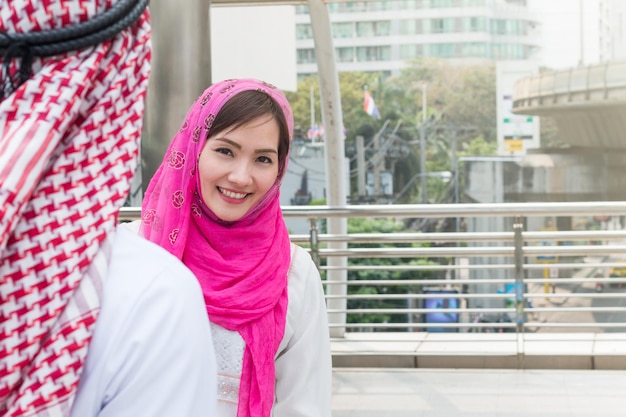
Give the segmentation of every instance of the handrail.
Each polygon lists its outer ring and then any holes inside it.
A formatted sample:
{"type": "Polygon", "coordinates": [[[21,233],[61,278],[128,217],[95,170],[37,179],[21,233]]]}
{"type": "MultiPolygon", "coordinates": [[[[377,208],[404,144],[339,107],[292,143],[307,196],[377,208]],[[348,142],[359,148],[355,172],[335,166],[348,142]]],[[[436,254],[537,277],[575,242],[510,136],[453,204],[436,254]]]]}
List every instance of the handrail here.
{"type": "MultiPolygon", "coordinates": [[[[557,214],[561,216],[594,215],[624,215],[626,211],[626,201],[609,201],[605,202],[574,202],[552,203],[499,203],[477,204],[413,204],[391,205],[348,205],[340,207],[322,206],[282,206],[283,215],[287,218],[305,218],[310,219],[356,217],[364,217],[379,218],[383,217],[410,218],[447,218],[469,216],[481,217],[500,216],[547,216],[557,214]]],[[[120,211],[120,220],[135,220],[140,218],[140,207],[123,207],[120,211]]]]}
{"type": "MultiPolygon", "coordinates": [[[[329,270],[346,270],[347,279],[322,282],[325,287],[344,288],[327,296],[327,300],[344,300],[345,304],[334,303],[328,308],[330,328],[341,332],[417,332],[452,331],[456,333],[488,331],[526,333],[532,332],[591,331],[626,331],[626,231],[623,227],[617,230],[524,230],[528,221],[545,217],[626,216],[626,202],[569,202],[554,203],[456,204],[434,205],[381,205],[330,207],[322,206],[282,207],[285,218],[308,219],[312,226],[311,234],[291,235],[292,240],[309,250],[323,276],[329,270]],[[394,219],[446,218],[477,219],[488,217],[505,219],[506,230],[471,230],[467,232],[427,232],[361,233],[334,234],[320,233],[318,220],[335,217],[358,218],[368,217],[394,219]],[[346,266],[326,266],[326,260],[332,257],[348,258],[346,266]],[[452,322],[435,322],[426,318],[435,315],[456,317],[452,322]],[[346,249],[329,249],[328,242],[347,242],[346,249]],[[439,306],[430,303],[434,300],[441,301],[439,306]]],[[[140,219],[140,208],[122,208],[119,220],[140,219]]]]}

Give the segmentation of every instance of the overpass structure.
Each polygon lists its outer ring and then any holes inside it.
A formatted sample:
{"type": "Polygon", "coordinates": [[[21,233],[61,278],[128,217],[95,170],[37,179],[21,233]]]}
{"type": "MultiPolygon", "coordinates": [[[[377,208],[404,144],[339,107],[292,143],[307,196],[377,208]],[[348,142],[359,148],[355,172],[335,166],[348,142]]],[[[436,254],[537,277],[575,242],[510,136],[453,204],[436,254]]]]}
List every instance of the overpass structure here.
{"type": "Polygon", "coordinates": [[[626,62],[607,62],[601,64],[564,70],[545,72],[519,80],[515,85],[513,101],[513,113],[553,117],[558,126],[560,137],[563,141],[575,147],[586,148],[626,150],[626,62]]]}

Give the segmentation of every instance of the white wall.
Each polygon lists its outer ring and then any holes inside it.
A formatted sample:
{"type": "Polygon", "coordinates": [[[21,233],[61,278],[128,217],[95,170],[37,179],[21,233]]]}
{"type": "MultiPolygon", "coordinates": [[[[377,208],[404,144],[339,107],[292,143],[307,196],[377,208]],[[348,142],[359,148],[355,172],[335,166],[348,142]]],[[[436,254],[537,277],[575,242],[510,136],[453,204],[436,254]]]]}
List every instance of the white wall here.
{"type": "Polygon", "coordinates": [[[270,83],[284,90],[293,91],[297,90],[297,81],[295,35],[295,6],[282,6],[212,7],[210,12],[212,73],[212,83],[229,78],[256,78],[270,83]]]}

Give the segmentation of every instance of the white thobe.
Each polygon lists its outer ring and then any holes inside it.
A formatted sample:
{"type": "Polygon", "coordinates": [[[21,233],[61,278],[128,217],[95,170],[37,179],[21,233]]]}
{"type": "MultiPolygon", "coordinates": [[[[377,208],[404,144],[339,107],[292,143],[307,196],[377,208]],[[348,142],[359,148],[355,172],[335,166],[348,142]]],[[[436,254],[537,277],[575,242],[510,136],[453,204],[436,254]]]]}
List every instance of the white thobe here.
{"type": "Polygon", "coordinates": [[[192,272],[166,250],[119,225],[114,240],[107,278],[104,283],[101,307],[82,373],[70,417],[173,417],[215,417],[216,393],[216,364],[209,323],[200,286],[192,272]]]}

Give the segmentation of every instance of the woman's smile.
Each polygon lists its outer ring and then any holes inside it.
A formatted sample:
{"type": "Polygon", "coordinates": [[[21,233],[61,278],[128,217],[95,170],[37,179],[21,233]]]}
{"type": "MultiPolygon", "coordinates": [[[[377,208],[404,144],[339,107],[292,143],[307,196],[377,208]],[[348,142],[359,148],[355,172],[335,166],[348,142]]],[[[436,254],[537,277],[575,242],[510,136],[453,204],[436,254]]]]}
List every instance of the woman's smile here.
{"type": "Polygon", "coordinates": [[[251,194],[249,193],[244,193],[232,191],[219,187],[217,187],[218,191],[224,196],[230,199],[237,200],[242,200],[249,195],[251,194]]]}

